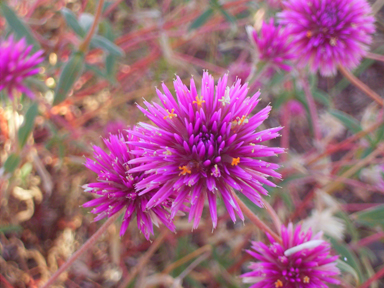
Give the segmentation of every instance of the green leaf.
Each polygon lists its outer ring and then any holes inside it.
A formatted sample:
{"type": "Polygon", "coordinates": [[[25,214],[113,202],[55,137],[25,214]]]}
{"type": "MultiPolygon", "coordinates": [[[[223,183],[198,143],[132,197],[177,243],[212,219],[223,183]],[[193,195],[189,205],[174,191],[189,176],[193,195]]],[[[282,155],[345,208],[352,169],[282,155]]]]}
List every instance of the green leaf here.
{"type": "Polygon", "coordinates": [[[329,111],[331,115],[332,115],[341,121],[344,125],[345,126],[355,133],[362,131],[362,127],[360,125],[358,121],[351,116],[341,111],[332,109],[332,110],[329,111]]]}
{"type": "Polygon", "coordinates": [[[4,17],[11,28],[18,37],[21,38],[25,37],[28,43],[32,45],[34,45],[34,51],[39,50],[37,49],[41,47],[40,46],[37,41],[33,38],[32,33],[32,32],[29,27],[24,24],[18,17],[14,11],[10,8],[2,1],[0,0],[0,9],[4,17]]]}
{"type": "Polygon", "coordinates": [[[85,37],[86,33],[82,27],[80,25],[75,15],[70,9],[66,8],[62,8],[60,12],[61,12],[65,19],[67,24],[75,33],[81,37],[85,37]]]}
{"type": "Polygon", "coordinates": [[[107,77],[106,73],[97,67],[93,65],[85,64],[85,69],[88,70],[89,70],[93,72],[97,75],[103,78],[106,78],[107,80],[108,75],[107,77]]]}
{"type": "Polygon", "coordinates": [[[383,141],[384,135],[384,124],[383,124],[378,128],[376,136],[376,142],[374,143],[378,144],[382,139],[383,141]]]}
{"type": "Polygon", "coordinates": [[[106,57],[106,59],[105,63],[106,69],[107,78],[112,84],[116,84],[117,83],[116,81],[115,72],[114,68],[116,63],[116,57],[110,54],[106,57]]]}
{"type": "Polygon", "coordinates": [[[359,277],[355,269],[344,261],[340,259],[338,259],[336,260],[337,264],[336,266],[340,269],[341,272],[345,272],[351,274],[354,278],[357,285],[359,282],[359,277]]]}
{"type": "Polygon", "coordinates": [[[331,101],[328,94],[320,90],[316,89],[315,88],[312,92],[313,95],[316,100],[324,105],[328,107],[330,107],[331,103],[331,101]]]}
{"type": "Polygon", "coordinates": [[[123,57],[125,54],[123,50],[115,44],[106,38],[102,36],[98,35],[94,35],[92,38],[91,43],[91,45],[98,47],[102,49],[106,52],[112,55],[119,56],[123,57]]]}
{"type": "Polygon", "coordinates": [[[200,16],[196,18],[192,24],[190,26],[188,30],[190,31],[198,28],[208,21],[211,16],[212,16],[214,11],[212,8],[208,8],[205,12],[203,12],[200,16]]]}
{"type": "Polygon", "coordinates": [[[24,230],[23,229],[21,226],[17,225],[13,226],[6,226],[0,227],[0,233],[4,233],[17,232],[24,230]]]}
{"type": "Polygon", "coordinates": [[[221,13],[225,18],[226,20],[235,26],[236,26],[236,18],[235,18],[230,14],[221,6],[218,7],[218,8],[221,13]]]}
{"type": "Polygon", "coordinates": [[[384,204],[379,206],[372,209],[369,209],[358,212],[355,214],[357,221],[358,221],[363,224],[370,227],[375,227],[379,225],[383,226],[384,228],[384,204]]]}
{"type": "Polygon", "coordinates": [[[346,231],[351,235],[352,241],[356,241],[355,242],[359,240],[359,234],[354,224],[351,220],[348,214],[344,212],[341,210],[340,210],[334,214],[338,217],[342,219],[343,219],[346,227],[346,231]]]}
{"type": "Polygon", "coordinates": [[[283,104],[285,104],[290,98],[290,92],[286,91],[284,91],[278,95],[274,103],[273,104],[274,110],[275,108],[277,112],[283,104]]]}
{"type": "MultiPolygon", "coordinates": [[[[112,54],[108,54],[105,60],[106,78],[114,85],[118,84],[117,83],[115,74],[116,56],[112,54]]],[[[115,37],[112,26],[111,25],[108,20],[105,20],[100,23],[101,33],[104,37],[114,43],[115,37]]]]}
{"type": "Polygon", "coordinates": [[[4,164],[4,168],[6,172],[11,173],[13,173],[18,166],[20,162],[20,156],[14,153],[12,154],[10,154],[4,164]]]}
{"type": "Polygon", "coordinates": [[[37,103],[33,103],[29,108],[25,115],[23,123],[21,127],[19,128],[18,133],[18,139],[20,148],[23,148],[26,143],[31,132],[33,130],[34,124],[35,119],[38,113],[38,107],[37,103]]]}
{"type": "Polygon", "coordinates": [[[75,82],[80,76],[84,67],[84,57],[85,59],[84,53],[80,52],[75,52],[71,57],[64,67],[61,73],[58,84],[56,88],[53,104],[54,106],[64,101],[75,82]]]}
{"type": "MultiPolygon", "coordinates": [[[[94,21],[94,16],[92,14],[86,13],[82,13],[79,18],[79,23],[83,30],[84,30],[87,34],[90,29],[94,21]]],[[[95,32],[95,34],[97,33],[98,29],[98,27],[95,28],[97,28],[95,32]]]]}
{"type": "Polygon", "coordinates": [[[338,242],[338,241],[333,238],[328,236],[333,247],[340,256],[340,259],[347,264],[353,268],[356,272],[358,276],[359,283],[361,283],[363,279],[362,278],[362,274],[360,264],[359,264],[355,255],[348,247],[348,246],[343,243],[338,242]]]}

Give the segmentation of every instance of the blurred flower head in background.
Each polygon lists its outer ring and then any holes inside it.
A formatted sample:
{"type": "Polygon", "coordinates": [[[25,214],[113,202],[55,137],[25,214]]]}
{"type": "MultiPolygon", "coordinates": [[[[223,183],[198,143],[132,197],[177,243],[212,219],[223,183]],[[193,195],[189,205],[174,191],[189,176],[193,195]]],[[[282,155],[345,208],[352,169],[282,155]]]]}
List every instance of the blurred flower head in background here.
{"type": "Polygon", "coordinates": [[[360,174],[360,178],[367,183],[368,183],[374,186],[378,189],[384,192],[384,164],[380,164],[382,165],[372,165],[369,167],[362,169],[360,174]]]}
{"type": "Polygon", "coordinates": [[[232,63],[228,68],[229,73],[229,81],[234,82],[238,80],[236,79],[240,79],[242,83],[245,83],[248,77],[251,73],[251,67],[249,62],[245,60],[236,60],[238,61],[232,63]]]}
{"type": "Polygon", "coordinates": [[[108,138],[110,134],[120,134],[127,135],[127,134],[126,130],[128,129],[127,125],[121,120],[114,120],[116,121],[111,121],[104,127],[103,132],[104,138],[108,138]]]}
{"type": "Polygon", "coordinates": [[[32,91],[24,85],[23,81],[28,77],[39,73],[39,68],[34,67],[41,63],[44,59],[42,56],[44,52],[42,49],[30,55],[33,48],[32,44],[28,46],[25,37],[17,41],[13,35],[11,35],[6,39],[0,40],[0,91],[5,90],[9,97],[13,98],[16,91],[26,94],[29,98],[33,99],[35,97],[32,91]]]}
{"type": "Polygon", "coordinates": [[[263,21],[260,31],[258,32],[251,26],[246,27],[248,35],[251,41],[255,44],[258,54],[259,59],[266,65],[270,68],[272,68],[275,70],[280,70],[290,71],[291,67],[287,62],[295,57],[292,53],[292,48],[291,44],[289,40],[289,33],[286,28],[279,26],[275,26],[273,17],[269,22],[270,23],[263,21]]]}
{"type": "Polygon", "coordinates": [[[317,70],[324,76],[331,76],[336,74],[338,64],[350,70],[357,67],[369,48],[372,38],[371,34],[375,32],[374,19],[369,3],[365,0],[288,0],[283,2],[284,6],[283,12],[279,13],[280,23],[288,27],[292,42],[292,45],[299,64],[303,67],[308,64],[311,72],[316,74],[317,70]]]}
{"type": "Polygon", "coordinates": [[[333,215],[335,213],[330,209],[326,209],[321,211],[319,210],[314,210],[311,212],[311,216],[304,220],[302,227],[303,231],[306,231],[310,230],[316,233],[321,231],[325,233],[325,235],[329,235],[338,240],[342,240],[344,237],[345,228],[345,224],[343,220],[333,215]]]}
{"type": "Polygon", "coordinates": [[[324,288],[328,287],[327,283],[334,284],[339,284],[339,281],[333,277],[339,275],[340,271],[336,266],[336,261],[339,256],[330,256],[330,244],[320,238],[323,234],[319,233],[313,236],[311,231],[303,233],[299,224],[294,230],[291,222],[286,229],[285,225],[281,227],[282,244],[277,243],[272,237],[267,236],[272,244],[268,246],[261,242],[252,242],[252,247],[254,251],[250,250],[246,251],[259,262],[251,263],[249,267],[252,271],[242,275],[243,282],[248,283],[255,283],[249,288],[302,288],[306,287],[317,288],[324,288]]]}
{"type": "Polygon", "coordinates": [[[227,86],[228,75],[224,75],[218,82],[216,87],[212,76],[204,71],[202,81],[201,93],[197,93],[195,82],[191,78],[190,89],[178,77],[174,82],[176,94],[175,99],[164,83],[163,92],[156,90],[163,107],[155,103],[143,102],[148,109],[138,108],[157,126],[141,123],[139,131],[130,131],[141,140],[130,143],[143,149],[142,157],[130,161],[129,163],[146,163],[129,171],[133,172],[147,172],[152,174],[136,185],[141,195],[158,189],[147,205],[149,209],[165,201],[172,193],[177,192],[177,197],[173,203],[171,211],[173,217],[183,202],[190,196],[190,205],[189,222],[194,218],[193,228],[197,228],[201,217],[205,200],[207,198],[214,229],[217,225],[217,199],[220,195],[232,220],[236,221],[235,210],[243,221],[244,217],[232,193],[236,189],[258,206],[264,206],[260,195],[267,195],[268,191],[261,186],[265,184],[276,188],[276,185],[265,178],[269,176],[280,178],[280,174],[274,171],[280,166],[256,158],[272,156],[285,152],[283,148],[272,148],[261,145],[261,143],[279,136],[280,127],[254,132],[268,116],[271,109],[269,105],[254,115],[250,115],[259,101],[260,92],[247,98],[248,87],[239,80],[231,87],[227,86]],[[157,188],[163,184],[163,188],[157,188]]]}
{"type": "Polygon", "coordinates": [[[83,204],[83,207],[89,207],[98,206],[90,212],[99,215],[95,217],[95,221],[111,216],[123,209],[125,209],[120,233],[121,237],[125,232],[132,218],[136,214],[138,227],[147,239],[153,234],[153,224],[157,225],[161,222],[171,230],[176,230],[170,218],[167,210],[171,204],[166,199],[162,204],[150,209],[146,209],[147,204],[154,192],[149,193],[144,195],[140,195],[136,192],[134,187],[137,182],[143,179],[145,173],[128,173],[129,169],[140,165],[136,165],[128,164],[128,161],[135,158],[130,152],[132,147],[126,143],[129,140],[135,140],[134,136],[114,135],[111,134],[108,139],[103,140],[109,151],[109,155],[98,146],[94,146],[94,154],[95,160],[87,158],[85,165],[88,168],[98,174],[97,182],[90,183],[83,186],[86,191],[101,196],[83,204]]]}

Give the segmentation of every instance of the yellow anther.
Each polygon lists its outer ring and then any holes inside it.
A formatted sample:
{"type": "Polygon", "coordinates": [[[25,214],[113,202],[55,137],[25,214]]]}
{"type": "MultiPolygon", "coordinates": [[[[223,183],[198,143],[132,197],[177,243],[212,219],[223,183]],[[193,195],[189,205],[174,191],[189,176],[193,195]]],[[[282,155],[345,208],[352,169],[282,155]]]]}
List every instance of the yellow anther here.
{"type": "Polygon", "coordinates": [[[234,120],[231,122],[232,126],[232,128],[238,125],[240,125],[248,123],[249,122],[248,118],[247,120],[245,115],[244,115],[240,118],[241,117],[236,117],[236,120],[234,120]]]}
{"type": "Polygon", "coordinates": [[[171,120],[173,117],[177,117],[177,113],[176,115],[174,112],[175,109],[172,109],[170,113],[168,109],[166,110],[168,114],[168,115],[163,118],[166,119],[169,117],[171,120]]]}
{"type": "Polygon", "coordinates": [[[307,284],[310,282],[310,278],[307,276],[306,275],[303,279],[303,282],[307,284]]]}
{"type": "Polygon", "coordinates": [[[179,169],[182,170],[179,174],[179,176],[182,175],[191,174],[191,170],[186,166],[182,166],[182,168],[180,165],[179,169]]]}
{"type": "Polygon", "coordinates": [[[247,120],[245,115],[243,115],[240,119],[238,123],[240,125],[244,123],[248,123],[248,118],[247,120]]]}
{"type": "Polygon", "coordinates": [[[194,104],[196,103],[199,107],[202,106],[202,103],[205,103],[205,99],[204,101],[202,95],[200,99],[197,95],[196,97],[196,101],[193,101],[193,105],[194,104]]]}
{"type": "Polygon", "coordinates": [[[273,284],[275,284],[275,288],[278,288],[283,287],[283,282],[279,279],[273,284]]]}
{"type": "Polygon", "coordinates": [[[172,155],[172,152],[170,150],[166,149],[167,150],[162,153],[165,155],[172,155]]]}
{"type": "Polygon", "coordinates": [[[309,38],[313,37],[312,36],[312,32],[311,31],[307,31],[306,36],[309,38]]]}
{"type": "Polygon", "coordinates": [[[236,157],[238,158],[232,158],[232,162],[231,165],[233,166],[237,166],[240,162],[240,157],[236,157]]]}
{"type": "Polygon", "coordinates": [[[230,104],[230,93],[229,95],[230,90],[228,86],[225,91],[224,95],[221,99],[217,100],[222,103],[223,106],[227,105],[225,104],[230,104]]]}

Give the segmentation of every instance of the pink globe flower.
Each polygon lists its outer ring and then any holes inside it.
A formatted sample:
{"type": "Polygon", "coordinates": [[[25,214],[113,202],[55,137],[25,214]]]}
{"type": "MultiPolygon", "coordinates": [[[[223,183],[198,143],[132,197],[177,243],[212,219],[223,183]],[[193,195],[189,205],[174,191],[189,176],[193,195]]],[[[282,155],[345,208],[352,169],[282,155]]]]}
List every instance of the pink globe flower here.
{"type": "Polygon", "coordinates": [[[280,127],[259,131],[255,131],[269,115],[271,109],[270,105],[253,115],[251,114],[259,101],[260,92],[247,98],[248,85],[242,85],[240,80],[230,87],[226,86],[228,75],[224,75],[215,86],[213,77],[206,72],[203,73],[201,92],[198,93],[193,79],[191,79],[190,88],[183,84],[179,77],[174,81],[176,97],[173,96],[166,86],[162,85],[164,93],[157,91],[162,106],[155,102],[151,103],[143,101],[148,110],[138,107],[155,125],[140,123],[141,129],[129,132],[141,140],[128,142],[144,150],[142,157],[131,160],[130,164],[143,163],[145,164],[129,170],[130,173],[143,172],[150,174],[136,185],[141,195],[156,191],[146,206],[150,209],[156,207],[168,199],[175,192],[177,196],[172,204],[171,213],[172,218],[180,208],[183,202],[189,199],[190,205],[189,222],[194,219],[193,228],[197,228],[201,218],[205,201],[207,198],[214,229],[217,224],[217,198],[222,198],[232,220],[236,220],[235,211],[243,221],[243,215],[232,193],[237,190],[259,206],[264,206],[260,195],[267,195],[268,193],[263,184],[275,187],[274,183],[266,179],[269,176],[280,178],[280,174],[274,171],[279,166],[260,159],[260,157],[274,156],[285,151],[281,148],[271,148],[260,144],[279,136],[280,127]]]}
{"type": "Polygon", "coordinates": [[[31,90],[26,87],[23,83],[24,79],[30,76],[37,74],[40,71],[35,66],[41,63],[44,59],[41,55],[45,52],[41,50],[31,55],[29,55],[33,47],[32,45],[28,46],[24,37],[20,41],[15,40],[13,34],[6,39],[0,40],[0,91],[4,89],[11,99],[14,95],[14,91],[24,92],[29,98],[33,99],[34,95],[31,90]]]}
{"type": "Polygon", "coordinates": [[[283,2],[285,8],[283,12],[279,13],[280,23],[287,26],[292,40],[292,45],[299,64],[303,67],[308,64],[311,72],[316,74],[317,70],[324,76],[328,76],[335,75],[337,71],[337,66],[340,65],[348,69],[353,69],[357,67],[362,59],[366,54],[372,39],[371,34],[375,32],[374,19],[370,5],[366,0],[287,0],[283,2]]]}
{"type": "Polygon", "coordinates": [[[165,201],[160,205],[147,210],[146,205],[155,192],[155,189],[150,193],[139,195],[135,190],[135,185],[144,178],[144,173],[140,172],[132,173],[127,171],[141,164],[136,165],[128,164],[129,161],[136,158],[130,152],[132,147],[125,142],[135,140],[134,136],[114,135],[111,134],[108,139],[104,140],[105,144],[109,151],[108,153],[104,151],[98,146],[94,146],[94,154],[95,160],[87,158],[85,166],[98,174],[97,182],[90,183],[83,186],[86,191],[101,196],[83,204],[83,207],[89,207],[98,206],[90,212],[99,215],[93,220],[97,221],[106,217],[110,217],[121,210],[125,209],[123,220],[120,232],[120,237],[124,234],[132,218],[136,215],[138,228],[148,240],[153,231],[153,223],[157,226],[160,221],[172,231],[175,231],[175,227],[170,218],[168,210],[170,207],[170,200],[165,201]]]}
{"type": "Polygon", "coordinates": [[[263,22],[262,26],[258,34],[252,26],[247,26],[247,32],[251,41],[253,41],[256,47],[258,54],[259,59],[271,68],[275,70],[280,70],[291,71],[291,66],[287,63],[295,57],[292,53],[292,49],[291,44],[289,40],[289,33],[286,28],[279,26],[275,26],[273,17],[268,24],[268,22],[263,22]]]}
{"type": "Polygon", "coordinates": [[[302,232],[300,225],[293,229],[293,225],[289,224],[287,229],[284,225],[281,228],[282,244],[277,243],[273,238],[267,235],[272,244],[268,246],[261,242],[252,242],[252,247],[254,251],[250,250],[246,251],[259,262],[251,263],[249,267],[252,271],[242,275],[243,282],[248,283],[255,283],[249,288],[327,288],[328,284],[339,284],[339,280],[333,278],[341,273],[336,266],[336,261],[339,256],[330,256],[330,244],[321,239],[321,233],[312,237],[312,231],[302,232]]]}

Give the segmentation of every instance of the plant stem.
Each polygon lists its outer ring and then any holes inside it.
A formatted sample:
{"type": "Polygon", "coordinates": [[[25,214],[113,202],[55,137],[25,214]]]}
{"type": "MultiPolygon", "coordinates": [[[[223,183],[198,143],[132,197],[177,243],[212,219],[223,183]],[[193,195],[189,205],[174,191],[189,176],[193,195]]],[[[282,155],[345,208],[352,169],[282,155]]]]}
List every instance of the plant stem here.
{"type": "Polygon", "coordinates": [[[312,159],[307,162],[306,165],[310,166],[311,165],[324,157],[328,155],[330,155],[346,147],[351,143],[363,137],[368,134],[377,129],[384,124],[384,121],[379,121],[381,122],[376,123],[369,127],[365,130],[361,131],[346,139],[334,146],[329,148],[324,152],[312,159]]]}
{"type": "Polygon", "coordinates": [[[93,36],[97,26],[102,13],[103,3],[104,5],[104,0],[99,0],[95,16],[94,20],[90,29],[83,42],[81,43],[78,50],[85,53],[87,50],[89,46],[91,40],[93,36]]]}
{"type": "Polygon", "coordinates": [[[78,258],[92,246],[97,240],[118,217],[121,213],[123,211],[120,211],[109,218],[84,244],[67,260],[67,262],[60,266],[60,267],[45,284],[42,288],[47,288],[51,286],[64,271],[68,269],[77,258],[78,258]]]}
{"type": "Polygon", "coordinates": [[[384,55],[381,55],[373,53],[368,52],[366,56],[365,57],[370,59],[384,62],[384,55]]]}
{"type": "Polygon", "coordinates": [[[133,280],[136,276],[143,268],[149,260],[151,256],[155,253],[158,248],[163,242],[163,241],[169,232],[169,231],[165,229],[153,243],[147,251],[140,259],[138,264],[134,267],[132,272],[129,274],[127,278],[125,278],[119,286],[119,288],[125,288],[129,286],[129,285],[133,280]]]}
{"type": "Polygon", "coordinates": [[[273,208],[267,201],[263,201],[266,209],[268,213],[272,219],[277,230],[280,236],[281,226],[282,224],[276,212],[273,208]]]}
{"type": "Polygon", "coordinates": [[[366,157],[362,159],[356,164],[346,171],[341,175],[329,184],[325,186],[325,187],[321,189],[326,193],[330,194],[334,192],[343,182],[344,179],[347,178],[351,177],[353,175],[363,167],[370,163],[370,162],[380,154],[384,152],[384,145],[382,145],[378,147],[366,157]]]}
{"type": "Polygon", "coordinates": [[[384,275],[384,268],[382,268],[364,283],[359,287],[362,288],[369,288],[372,283],[377,280],[383,277],[384,275]]]}
{"type": "Polygon", "coordinates": [[[233,195],[238,204],[239,204],[240,208],[249,219],[254,224],[261,230],[265,233],[267,233],[272,237],[279,243],[282,244],[282,239],[274,232],[261,220],[255,215],[235,193],[233,193],[233,195]]]}
{"type": "Polygon", "coordinates": [[[363,92],[368,96],[379,104],[379,105],[384,106],[384,100],[375,92],[362,82],[348,70],[341,66],[338,66],[339,71],[343,74],[343,76],[349,80],[352,84],[363,92]]]}
{"type": "Polygon", "coordinates": [[[315,102],[312,95],[309,84],[306,78],[303,77],[302,80],[303,88],[308,104],[310,114],[312,123],[315,140],[319,141],[321,138],[321,133],[320,135],[318,116],[315,102]]]}

